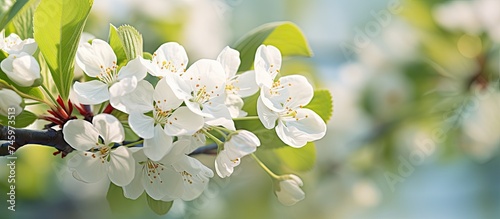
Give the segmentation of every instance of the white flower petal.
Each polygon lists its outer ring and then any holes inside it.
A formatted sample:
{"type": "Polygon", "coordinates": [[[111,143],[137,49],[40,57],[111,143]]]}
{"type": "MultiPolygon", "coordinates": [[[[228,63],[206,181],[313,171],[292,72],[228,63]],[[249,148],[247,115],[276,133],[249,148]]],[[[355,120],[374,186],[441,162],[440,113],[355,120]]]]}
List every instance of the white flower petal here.
{"type": "Polygon", "coordinates": [[[165,133],[171,136],[186,135],[191,135],[202,128],[204,124],[204,118],[201,116],[192,112],[189,108],[185,107],[180,107],[173,112],[168,119],[165,125],[165,133]]]}
{"type": "Polygon", "coordinates": [[[205,106],[211,105],[215,106],[220,104],[224,104],[225,96],[225,86],[226,80],[224,70],[219,62],[212,60],[205,59],[201,59],[190,66],[190,67],[182,76],[182,77],[190,87],[192,92],[192,96],[190,101],[197,102],[205,106]]]}
{"type": "Polygon", "coordinates": [[[153,95],[154,89],[152,85],[148,82],[144,80],[138,82],[135,90],[127,94],[120,98],[120,102],[124,107],[126,112],[130,114],[133,112],[139,112],[143,113],[148,112],[153,110],[153,95]]]}
{"type": "Polygon", "coordinates": [[[292,109],[307,105],[311,100],[313,98],[314,92],[312,85],[310,84],[304,76],[298,75],[291,75],[280,78],[278,81],[280,85],[276,87],[270,88],[263,86],[261,92],[261,97],[264,104],[269,108],[274,111],[278,112],[283,111],[287,109],[292,109]]]}
{"type": "Polygon", "coordinates": [[[262,123],[267,129],[271,129],[275,127],[276,123],[276,121],[279,117],[277,113],[269,109],[262,101],[261,97],[259,97],[257,103],[257,111],[259,118],[262,123]]]}
{"type": "Polygon", "coordinates": [[[72,169],[77,172],[78,176],[80,177],[82,181],[90,183],[98,182],[99,181],[106,177],[108,170],[109,162],[103,161],[100,157],[100,153],[84,152],[78,151],[76,155],[73,156],[71,162],[78,165],[72,166],[72,169]]]}
{"type": "Polygon", "coordinates": [[[124,186],[129,184],[133,180],[135,173],[135,162],[133,157],[130,151],[125,146],[121,146],[114,150],[110,152],[110,163],[108,173],[110,180],[115,184],[119,186],[124,186]]]}
{"type": "Polygon", "coordinates": [[[221,64],[224,69],[226,76],[227,79],[232,78],[236,74],[241,62],[239,55],[240,55],[238,51],[229,47],[230,46],[226,46],[217,57],[217,61],[221,63],[221,64]]]}
{"type": "Polygon", "coordinates": [[[179,99],[172,90],[166,80],[166,78],[164,78],[158,82],[155,88],[153,96],[153,100],[156,102],[156,106],[160,108],[161,110],[166,111],[170,111],[177,108],[182,104],[183,100],[179,99]]]}
{"type": "Polygon", "coordinates": [[[276,133],[284,143],[293,147],[298,148],[302,147],[308,142],[314,141],[322,138],[326,133],[326,125],[324,121],[313,111],[309,109],[304,108],[302,109],[297,109],[297,113],[296,118],[292,118],[280,119],[280,120],[276,128],[276,133]]]}
{"type": "Polygon", "coordinates": [[[196,102],[192,102],[188,100],[184,100],[185,103],[188,108],[194,113],[201,116],[209,118],[213,118],[214,116],[208,113],[206,113],[202,112],[200,104],[196,102]]]}
{"type": "Polygon", "coordinates": [[[142,182],[143,174],[143,165],[139,164],[139,162],[147,161],[147,157],[143,154],[142,148],[139,149],[134,152],[133,151],[133,155],[135,167],[135,174],[133,179],[128,185],[121,187],[123,188],[124,196],[127,198],[135,200],[136,199],[144,192],[144,187],[142,182]]]}
{"type": "Polygon", "coordinates": [[[154,137],[154,126],[155,124],[154,119],[141,113],[135,112],[130,114],[129,115],[129,119],[128,119],[131,129],[139,136],[146,139],[149,139],[154,137]]]}
{"type": "Polygon", "coordinates": [[[190,135],[178,136],[179,140],[179,141],[184,140],[189,141],[189,145],[188,146],[184,152],[185,154],[189,154],[195,150],[199,147],[205,145],[206,143],[206,137],[203,133],[199,132],[194,133],[196,134],[190,135]]]}
{"type": "Polygon", "coordinates": [[[228,129],[232,130],[236,130],[235,127],[234,122],[232,119],[231,113],[225,105],[219,105],[215,107],[204,107],[202,112],[212,115],[213,118],[206,118],[206,119],[205,123],[212,126],[222,126],[228,129]]]}
{"type": "Polygon", "coordinates": [[[226,150],[222,150],[217,156],[215,162],[215,167],[216,171],[219,176],[219,177],[224,178],[229,176],[233,173],[234,169],[234,167],[239,165],[240,161],[240,159],[231,160],[228,156],[226,152],[226,150]]]}
{"type": "Polygon", "coordinates": [[[248,71],[236,76],[235,79],[231,81],[233,86],[237,88],[236,94],[237,94],[241,97],[246,97],[250,96],[254,94],[259,90],[259,86],[257,85],[255,75],[255,71],[248,71]]]}
{"type": "MultiPolygon", "coordinates": [[[[171,167],[170,167],[165,170],[165,175],[166,173],[167,177],[165,177],[164,182],[167,188],[168,188],[166,191],[168,199],[176,199],[181,198],[183,194],[185,191],[184,184],[184,180],[180,173],[171,167]]],[[[166,199],[161,199],[164,200],[166,199]]]]}
{"type": "Polygon", "coordinates": [[[166,168],[168,167],[160,167],[155,169],[155,172],[148,172],[146,165],[143,174],[142,172],[141,180],[145,190],[150,197],[156,200],[161,200],[166,195],[169,188],[167,183],[165,182],[171,175],[176,173],[171,169],[166,168]]]}
{"type": "Polygon", "coordinates": [[[283,103],[290,108],[295,108],[307,105],[312,99],[314,95],[314,90],[312,86],[308,81],[307,78],[301,75],[292,75],[286,76],[280,78],[279,80],[283,87],[284,85],[288,91],[287,93],[290,98],[290,101],[283,103]]]}
{"type": "Polygon", "coordinates": [[[113,84],[109,89],[110,99],[110,104],[115,108],[121,111],[127,112],[126,111],[126,107],[122,102],[123,97],[128,94],[133,92],[137,86],[137,78],[134,76],[130,78],[126,78],[118,82],[113,84]]]}
{"type": "Polygon", "coordinates": [[[271,87],[274,80],[279,72],[281,67],[282,59],[280,51],[275,47],[270,45],[268,46],[262,45],[257,49],[254,62],[254,66],[256,77],[256,81],[259,86],[264,86],[271,87]]]}
{"type": "Polygon", "coordinates": [[[115,117],[109,114],[100,114],[93,117],[93,121],[92,122],[97,131],[98,131],[103,139],[105,144],[108,145],[114,142],[115,143],[120,143],[124,141],[125,136],[123,127],[119,120],[115,117]]]}
{"type": "Polygon", "coordinates": [[[115,54],[110,45],[106,42],[99,39],[94,39],[91,46],[88,42],[84,44],[78,48],[76,56],[76,62],[79,66],[88,76],[92,77],[96,77],[102,73],[104,69],[108,68],[112,68],[116,63],[117,59],[115,54]]]}
{"type": "Polygon", "coordinates": [[[86,151],[96,146],[96,143],[98,143],[99,133],[97,129],[90,123],[86,121],[82,120],[69,120],[64,126],[62,131],[63,133],[64,139],[69,145],[77,150],[86,151]]]}
{"type": "Polygon", "coordinates": [[[146,156],[152,160],[157,161],[164,157],[172,148],[172,137],[166,134],[160,125],[156,125],[154,128],[154,136],[153,138],[145,139],[144,142],[144,149],[143,149],[146,156]]]}
{"type": "Polygon", "coordinates": [[[108,86],[100,81],[96,80],[91,80],[93,81],[83,82],[84,83],[76,82],[73,86],[73,88],[77,96],[80,103],[83,104],[93,105],[102,103],[105,101],[109,100],[109,96],[108,86]]]}
{"type": "Polygon", "coordinates": [[[225,104],[232,118],[244,117],[248,114],[246,112],[241,110],[244,104],[244,102],[242,98],[237,95],[233,94],[228,94],[226,97],[225,104]]]}
{"type": "Polygon", "coordinates": [[[187,180],[183,181],[184,192],[180,198],[185,201],[189,201],[196,198],[207,188],[210,177],[213,177],[213,172],[196,159],[188,156],[184,156],[172,165],[176,171],[180,174],[184,171],[189,174],[182,177],[187,180]]]}
{"type": "Polygon", "coordinates": [[[147,70],[145,66],[143,65],[141,61],[142,57],[138,57],[128,62],[126,66],[122,67],[119,71],[118,76],[118,80],[122,80],[126,78],[129,78],[136,77],[138,81],[139,81],[145,78],[147,74],[147,70]]]}
{"type": "Polygon", "coordinates": [[[153,55],[153,58],[151,62],[154,67],[147,68],[153,75],[158,76],[166,76],[167,74],[184,72],[184,71],[187,66],[188,61],[188,57],[184,47],[177,43],[173,42],[169,42],[161,45],[156,51],[153,55]]]}
{"type": "Polygon", "coordinates": [[[224,148],[227,152],[228,157],[232,160],[243,157],[256,151],[257,147],[261,144],[257,136],[251,132],[244,130],[239,130],[234,134],[230,135],[229,140],[224,143],[224,148]]]}

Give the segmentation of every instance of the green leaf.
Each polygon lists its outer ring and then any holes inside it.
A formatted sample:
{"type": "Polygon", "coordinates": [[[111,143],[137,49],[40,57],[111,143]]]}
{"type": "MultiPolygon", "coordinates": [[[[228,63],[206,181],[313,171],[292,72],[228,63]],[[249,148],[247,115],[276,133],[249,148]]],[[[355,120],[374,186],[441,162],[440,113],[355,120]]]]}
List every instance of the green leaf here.
{"type": "Polygon", "coordinates": [[[279,160],[281,161],[283,165],[292,170],[297,171],[306,171],[310,170],[314,167],[316,159],[316,151],[315,144],[310,142],[303,147],[302,148],[284,147],[275,150],[274,152],[279,160]]]}
{"type": "Polygon", "coordinates": [[[74,69],[74,59],[78,46],[79,40],[94,0],[52,0],[50,1],[41,1],[35,11],[34,20],[34,37],[38,44],[40,50],[44,57],[51,72],[55,84],[60,94],[63,99],[68,99],[71,84],[73,79],[74,69]]]}
{"type": "Polygon", "coordinates": [[[165,202],[166,201],[156,200],[147,195],[147,201],[148,205],[152,211],[159,215],[164,215],[168,213],[171,208],[173,204],[173,201],[165,202]]]}
{"type": "Polygon", "coordinates": [[[119,27],[118,26],[117,33],[119,37],[122,42],[125,53],[128,60],[132,60],[139,56],[143,56],[143,40],[142,35],[133,27],[128,25],[124,25],[119,27]]]}
{"type": "Polygon", "coordinates": [[[122,215],[126,215],[130,217],[136,215],[136,217],[140,216],[136,214],[140,212],[142,213],[144,208],[146,208],[145,204],[144,195],[141,195],[138,199],[134,200],[126,198],[124,195],[122,187],[120,187],[112,183],[111,182],[107,192],[106,198],[109,204],[109,206],[113,214],[122,215]]]}
{"type": "Polygon", "coordinates": [[[29,0],[19,0],[15,1],[5,0],[0,0],[0,5],[3,7],[0,7],[0,30],[4,29],[6,26],[23,7],[29,0]]]}
{"type": "Polygon", "coordinates": [[[30,0],[29,2],[24,5],[13,18],[11,21],[11,25],[15,31],[11,31],[11,32],[15,32],[21,39],[32,38],[33,38],[33,15],[39,1],[37,0],[30,0]]]}
{"type": "Polygon", "coordinates": [[[314,111],[327,123],[330,119],[333,113],[333,104],[332,97],[329,91],[327,90],[318,90],[314,92],[314,96],[310,103],[306,106],[304,107],[314,111]]]}
{"type": "Polygon", "coordinates": [[[294,172],[303,172],[311,170],[315,166],[316,160],[316,149],[314,143],[307,143],[304,147],[300,148],[284,147],[276,148],[272,150],[257,150],[257,155],[261,161],[265,163],[270,169],[279,174],[294,172]]]}
{"type": "Polygon", "coordinates": [[[125,64],[127,60],[127,56],[124,49],[124,44],[119,35],[118,36],[117,28],[111,24],[110,23],[109,35],[108,39],[109,43],[117,57],[118,66],[119,65],[125,64]]]}
{"type": "Polygon", "coordinates": [[[12,121],[7,118],[8,117],[2,116],[0,114],[0,120],[2,124],[6,124],[8,123],[8,125],[17,128],[23,128],[28,126],[38,119],[38,117],[34,114],[31,112],[24,110],[19,115],[15,116],[15,118],[14,123],[10,122],[9,124],[8,121],[12,121]]]}
{"type": "Polygon", "coordinates": [[[276,22],[265,24],[251,31],[235,43],[234,48],[240,52],[241,63],[239,71],[251,70],[253,64],[256,51],[259,46],[263,44],[276,46],[281,52],[283,57],[288,56],[302,56],[311,57],[313,54],[307,41],[301,30],[292,22],[276,22]]]}

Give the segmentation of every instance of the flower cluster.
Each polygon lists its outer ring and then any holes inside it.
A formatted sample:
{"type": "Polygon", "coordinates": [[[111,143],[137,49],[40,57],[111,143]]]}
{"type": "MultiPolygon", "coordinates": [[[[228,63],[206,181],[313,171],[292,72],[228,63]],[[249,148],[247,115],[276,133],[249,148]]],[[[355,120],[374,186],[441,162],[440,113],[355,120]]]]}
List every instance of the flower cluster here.
{"type": "MultiPolygon", "coordinates": [[[[191,200],[199,196],[208,185],[209,179],[214,176],[214,172],[189,154],[202,147],[210,146],[209,141],[214,142],[212,150],[216,149],[215,168],[217,174],[222,178],[231,176],[243,157],[251,155],[265,167],[253,154],[261,144],[259,138],[249,130],[237,130],[234,120],[259,119],[267,130],[275,128],[278,136],[286,145],[299,148],[326,135],[326,126],[322,119],[313,111],[304,107],[310,102],[314,94],[312,86],[304,76],[296,75],[279,77],[282,58],[280,52],[276,47],[263,45],[257,49],[254,62],[254,71],[238,72],[241,63],[239,51],[225,47],[215,60],[201,59],[188,66],[188,56],[183,46],[173,42],[163,44],[147,59],[139,56],[123,64],[119,64],[113,48],[103,40],[95,39],[90,42],[80,41],[76,56],[77,67],[86,74],[88,80],[83,82],[78,81],[73,84],[72,100],[65,103],[59,96],[48,111],[52,116],[42,117],[62,128],[65,141],[77,151],[68,164],[75,178],[84,182],[96,182],[107,178],[116,185],[122,186],[126,197],[136,199],[145,191],[152,199],[167,201],[176,199],[191,200]],[[244,99],[259,93],[256,107],[258,116],[250,116],[243,110],[244,99]],[[140,138],[134,142],[125,142],[124,123],[140,138]],[[111,114],[115,109],[127,115],[126,120],[120,120],[111,114]],[[73,106],[83,115],[83,119],[72,116],[73,106]],[[95,105],[101,106],[94,117],[90,109],[95,105]]],[[[36,87],[41,85],[40,66],[34,56],[38,46],[33,39],[23,40],[13,32],[5,38],[3,30],[0,35],[0,47],[5,57],[0,64],[3,72],[17,87],[36,87]]],[[[288,205],[303,199],[302,182],[297,176],[278,176],[266,169],[278,183],[276,193],[280,201],[288,205]]],[[[8,116],[8,108],[14,107],[16,115],[22,112],[24,103],[17,91],[4,88],[0,90],[0,115],[8,116]]]]}
{"type": "MultiPolygon", "coordinates": [[[[173,42],[162,44],[149,59],[139,56],[123,64],[119,64],[113,48],[106,41],[95,39],[90,42],[84,42],[77,48],[76,63],[91,80],[83,82],[76,81],[73,86],[74,102],[89,106],[102,106],[93,118],[73,119],[66,122],[62,130],[66,142],[77,151],[68,164],[76,179],[89,183],[108,179],[114,184],[122,187],[127,198],[136,199],[144,192],[154,200],[171,201],[177,199],[189,201],[196,198],[207,188],[209,180],[215,173],[191,155],[202,147],[213,146],[212,150],[216,151],[215,168],[217,175],[223,178],[231,176],[243,157],[251,155],[262,165],[254,153],[261,144],[257,135],[247,130],[236,129],[235,122],[240,119],[259,119],[267,130],[275,128],[278,136],[285,144],[298,148],[323,137],[326,131],[325,122],[313,111],[304,107],[310,102],[314,94],[312,86],[304,76],[296,75],[279,77],[282,57],[277,47],[263,45],[258,48],[255,58],[254,70],[237,73],[241,62],[239,52],[229,47],[224,48],[216,59],[201,59],[188,66],[188,56],[183,46],[173,42]],[[260,91],[256,109],[259,115],[247,117],[248,113],[243,110],[244,100],[260,91]],[[124,123],[140,138],[134,142],[125,142],[124,123]],[[128,117],[119,119],[111,114],[115,109],[128,117]]],[[[303,182],[295,175],[278,176],[266,169],[277,182],[276,194],[282,203],[290,206],[305,197],[300,187],[303,182]]]]}

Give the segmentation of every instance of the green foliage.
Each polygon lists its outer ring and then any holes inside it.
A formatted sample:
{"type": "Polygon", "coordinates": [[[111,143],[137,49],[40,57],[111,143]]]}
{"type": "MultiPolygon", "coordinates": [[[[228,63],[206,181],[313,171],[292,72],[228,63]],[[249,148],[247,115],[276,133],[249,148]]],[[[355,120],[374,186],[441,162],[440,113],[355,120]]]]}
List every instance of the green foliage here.
{"type": "Polygon", "coordinates": [[[327,90],[317,90],[314,92],[314,96],[310,103],[306,106],[304,107],[310,109],[314,111],[326,122],[328,122],[331,117],[333,113],[333,104],[332,97],[329,91],[327,90]]]}
{"type": "MultiPolygon", "coordinates": [[[[28,126],[32,124],[38,117],[34,114],[31,112],[24,110],[23,111],[23,112],[15,117],[15,123],[9,123],[9,127],[10,126],[17,128],[23,128],[28,126]]],[[[0,115],[0,123],[5,124],[5,125],[10,121],[7,117],[3,116],[0,115]]]]}
{"type": "Polygon", "coordinates": [[[29,0],[18,0],[13,3],[13,1],[4,0],[0,0],[0,4],[4,7],[0,7],[0,30],[4,29],[14,17],[23,7],[25,4],[29,2],[29,0]],[[9,6],[8,4],[13,4],[9,6]],[[7,10],[2,10],[5,9],[7,10]]]}
{"type": "Polygon", "coordinates": [[[171,208],[173,204],[173,201],[165,202],[166,201],[156,200],[154,199],[147,195],[147,197],[146,195],[148,205],[152,211],[159,215],[164,215],[168,213],[171,208]]]}
{"type": "Polygon", "coordinates": [[[145,206],[144,201],[144,195],[142,195],[136,200],[129,199],[125,197],[122,188],[112,183],[111,182],[109,188],[107,192],[106,198],[109,204],[111,211],[116,214],[129,216],[135,212],[140,212],[145,206]]]}
{"type": "Polygon", "coordinates": [[[139,56],[143,56],[143,40],[142,35],[133,27],[128,25],[119,26],[117,30],[116,28],[116,33],[121,42],[122,45],[126,56],[128,60],[132,60],[139,56]]]}
{"type": "Polygon", "coordinates": [[[268,167],[280,174],[292,172],[303,172],[311,170],[315,166],[316,160],[316,151],[315,144],[311,142],[307,144],[301,148],[286,147],[274,148],[270,150],[258,150],[257,155],[261,161],[265,163],[268,167]]]}
{"type": "Polygon", "coordinates": [[[34,37],[45,60],[51,72],[54,82],[60,94],[63,99],[68,99],[71,84],[73,79],[74,69],[74,60],[80,37],[80,36],[94,0],[55,0],[53,1],[41,1],[34,14],[34,37]]]}
{"type": "Polygon", "coordinates": [[[109,35],[108,39],[109,43],[117,57],[117,61],[118,65],[122,65],[126,63],[127,59],[127,56],[125,52],[124,43],[120,37],[117,31],[117,28],[111,24],[110,23],[109,35]]]}
{"type": "Polygon", "coordinates": [[[33,38],[33,15],[36,8],[40,0],[30,0],[25,4],[23,4],[21,8],[14,14],[12,18],[5,28],[6,28],[6,34],[12,33],[16,33],[21,39],[33,38]]]}
{"type": "Polygon", "coordinates": [[[306,39],[301,30],[292,22],[276,22],[265,24],[251,31],[235,43],[234,48],[240,52],[241,63],[239,71],[251,70],[253,64],[256,51],[259,46],[263,44],[276,46],[281,52],[283,57],[290,56],[303,56],[310,57],[312,56],[312,52],[306,39]]]}

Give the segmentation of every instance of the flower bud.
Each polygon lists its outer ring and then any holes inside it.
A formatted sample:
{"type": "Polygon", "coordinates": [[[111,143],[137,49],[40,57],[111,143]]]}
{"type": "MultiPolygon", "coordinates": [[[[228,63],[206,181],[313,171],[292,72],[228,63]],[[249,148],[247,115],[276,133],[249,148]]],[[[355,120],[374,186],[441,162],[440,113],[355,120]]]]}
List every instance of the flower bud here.
{"type": "Polygon", "coordinates": [[[21,105],[23,101],[22,100],[22,99],[18,94],[11,90],[7,89],[0,89],[0,115],[4,116],[15,115],[19,115],[22,111],[23,109],[21,105]]]}
{"type": "Polygon", "coordinates": [[[230,135],[228,139],[224,144],[224,148],[217,156],[215,163],[216,171],[219,176],[223,178],[230,176],[233,172],[235,167],[239,165],[241,158],[256,151],[257,147],[260,146],[260,142],[257,136],[251,132],[244,130],[240,130],[230,135]]]}
{"type": "Polygon", "coordinates": [[[302,181],[298,176],[290,174],[291,175],[284,176],[284,180],[279,181],[278,187],[275,191],[276,196],[277,196],[279,201],[284,205],[289,206],[291,206],[304,199],[305,198],[305,194],[300,187],[304,185],[302,181]]]}
{"type": "Polygon", "coordinates": [[[18,54],[12,54],[1,62],[0,66],[2,70],[8,77],[11,80],[18,85],[24,87],[36,86],[41,82],[40,67],[36,59],[32,56],[24,52],[18,54]]]}

